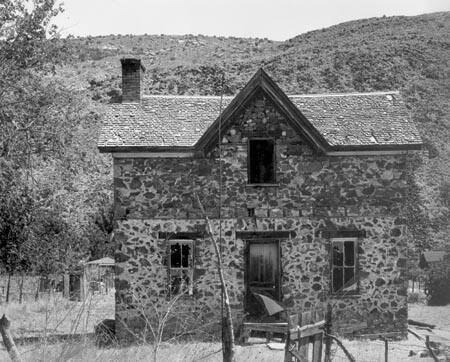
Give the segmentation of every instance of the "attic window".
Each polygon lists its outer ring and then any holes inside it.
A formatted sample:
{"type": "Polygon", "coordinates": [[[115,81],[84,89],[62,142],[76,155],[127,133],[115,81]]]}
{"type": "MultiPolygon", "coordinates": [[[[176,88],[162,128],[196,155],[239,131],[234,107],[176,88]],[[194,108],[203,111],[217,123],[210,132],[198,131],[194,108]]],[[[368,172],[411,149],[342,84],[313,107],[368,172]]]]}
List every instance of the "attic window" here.
{"type": "Polygon", "coordinates": [[[270,139],[249,139],[248,155],[249,159],[248,164],[248,180],[249,184],[275,184],[275,163],[274,140],[270,139]]]}

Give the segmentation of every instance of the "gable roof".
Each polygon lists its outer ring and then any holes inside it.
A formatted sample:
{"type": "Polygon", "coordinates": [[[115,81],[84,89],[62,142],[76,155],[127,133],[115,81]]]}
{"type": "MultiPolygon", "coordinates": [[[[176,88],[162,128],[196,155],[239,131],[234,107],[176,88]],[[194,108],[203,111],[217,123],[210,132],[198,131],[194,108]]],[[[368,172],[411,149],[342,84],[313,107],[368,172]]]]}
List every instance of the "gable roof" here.
{"type": "MultiPolygon", "coordinates": [[[[409,119],[409,114],[399,92],[391,92],[307,95],[299,95],[287,96],[261,68],[236,97],[222,97],[222,132],[226,129],[236,113],[246,104],[257,91],[261,90],[276,104],[292,127],[310,142],[312,146],[323,152],[353,150],[420,149],[422,142],[415,125],[409,119]]],[[[183,151],[206,150],[212,148],[217,140],[221,98],[213,96],[143,96],[140,103],[113,104],[108,109],[100,135],[98,146],[101,152],[126,152],[178,150],[183,151]]]]}
{"type": "Polygon", "coordinates": [[[246,85],[230,103],[222,113],[206,131],[199,140],[196,146],[200,149],[206,151],[210,150],[218,142],[219,128],[219,123],[221,126],[221,132],[224,132],[230,125],[233,119],[245,106],[257,92],[262,91],[278,108],[280,113],[284,115],[287,122],[297,133],[303,136],[309,143],[314,148],[320,151],[325,151],[327,147],[327,142],[320,133],[301,112],[267,74],[261,67],[255,74],[246,85]]]}

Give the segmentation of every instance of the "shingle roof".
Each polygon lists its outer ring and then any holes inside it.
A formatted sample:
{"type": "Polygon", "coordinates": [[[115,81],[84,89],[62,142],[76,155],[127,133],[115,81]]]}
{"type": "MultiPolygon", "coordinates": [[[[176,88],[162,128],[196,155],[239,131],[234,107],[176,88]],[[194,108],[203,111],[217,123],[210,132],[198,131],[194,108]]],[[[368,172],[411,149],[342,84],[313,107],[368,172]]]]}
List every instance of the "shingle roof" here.
{"type": "Polygon", "coordinates": [[[373,93],[336,94],[303,96],[289,96],[291,100],[321,134],[331,146],[390,145],[422,144],[421,138],[414,124],[408,120],[409,114],[399,92],[378,92],[373,93]]]}
{"type": "MultiPolygon", "coordinates": [[[[398,145],[420,146],[422,142],[417,129],[409,118],[408,112],[398,91],[370,93],[303,95],[288,96],[291,101],[321,134],[331,146],[375,146],[379,148],[398,145]]],[[[194,96],[143,96],[140,104],[136,103],[115,104],[110,106],[99,139],[98,146],[100,150],[106,152],[134,148],[186,148],[193,147],[203,134],[219,115],[220,97],[194,96]]],[[[234,97],[224,97],[222,108],[224,110],[234,97]]]]}
{"type": "MultiPolygon", "coordinates": [[[[217,118],[220,108],[220,97],[188,96],[143,96],[140,103],[128,103],[111,105],[106,116],[106,121],[102,128],[99,141],[99,147],[192,147],[211,124],[217,118]]],[[[231,101],[232,97],[224,97],[223,108],[231,101]]]]}

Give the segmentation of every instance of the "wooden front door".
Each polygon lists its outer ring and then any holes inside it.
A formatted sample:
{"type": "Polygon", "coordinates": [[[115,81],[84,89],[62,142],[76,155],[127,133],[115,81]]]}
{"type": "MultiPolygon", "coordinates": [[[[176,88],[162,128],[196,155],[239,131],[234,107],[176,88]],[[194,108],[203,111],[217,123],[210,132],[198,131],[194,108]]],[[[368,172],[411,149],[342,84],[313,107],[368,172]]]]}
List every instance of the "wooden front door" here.
{"type": "Polygon", "coordinates": [[[254,241],[248,241],[248,245],[246,265],[246,312],[255,317],[262,316],[266,313],[259,301],[256,300],[252,293],[254,292],[268,296],[276,300],[280,300],[280,264],[279,241],[254,241]]]}

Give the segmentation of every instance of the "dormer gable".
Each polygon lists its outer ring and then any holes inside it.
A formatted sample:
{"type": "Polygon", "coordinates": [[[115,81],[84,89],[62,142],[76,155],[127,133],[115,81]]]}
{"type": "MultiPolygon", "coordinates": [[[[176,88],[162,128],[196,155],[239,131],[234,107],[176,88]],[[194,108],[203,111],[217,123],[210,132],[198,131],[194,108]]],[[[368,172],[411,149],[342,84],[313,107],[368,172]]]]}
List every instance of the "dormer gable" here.
{"type": "MultiPolygon", "coordinates": [[[[319,153],[324,153],[329,149],[329,145],[325,139],[314,127],[281,89],[276,84],[261,67],[246,85],[228,105],[219,116],[211,125],[195,145],[196,149],[207,153],[213,149],[218,143],[219,127],[221,134],[225,134],[239,115],[244,110],[256,99],[263,97],[271,102],[286,121],[289,126],[316,151],[319,153]]],[[[270,130],[265,131],[270,133],[270,130]]]]}

